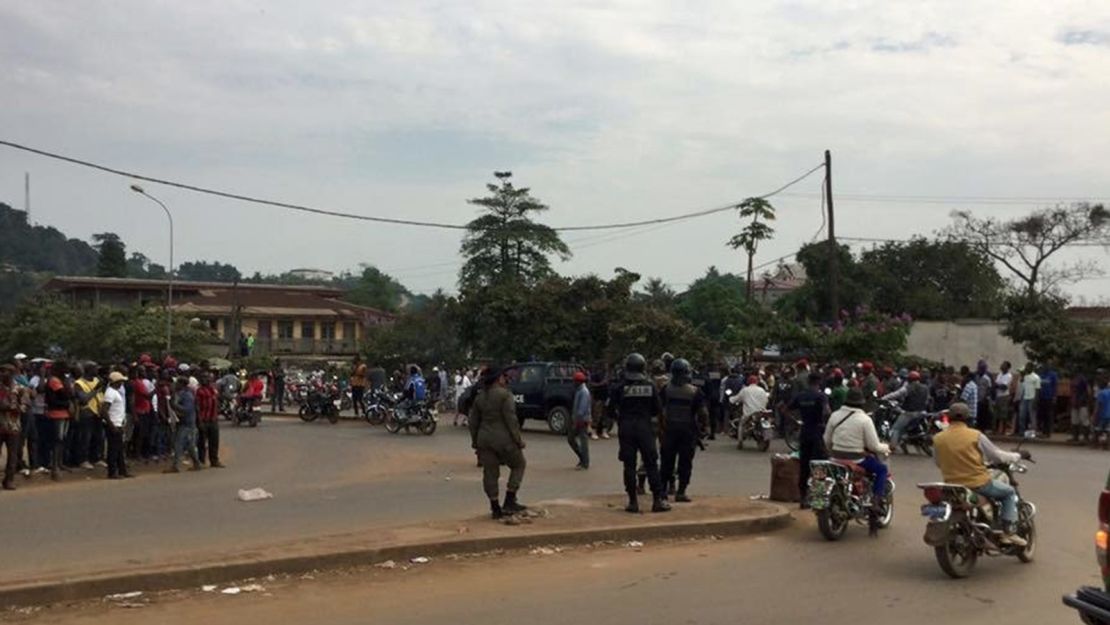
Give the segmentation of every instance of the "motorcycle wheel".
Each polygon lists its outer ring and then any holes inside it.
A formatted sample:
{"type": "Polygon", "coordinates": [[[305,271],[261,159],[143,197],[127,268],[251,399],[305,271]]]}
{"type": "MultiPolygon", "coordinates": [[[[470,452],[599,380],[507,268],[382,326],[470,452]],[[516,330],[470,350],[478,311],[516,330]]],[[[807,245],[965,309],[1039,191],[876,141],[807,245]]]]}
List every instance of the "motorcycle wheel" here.
{"type": "Polygon", "coordinates": [[[926,438],[922,442],[917,445],[918,450],[920,450],[922,454],[928,457],[933,457],[933,450],[932,443],[931,439],[926,438]]]}
{"type": "Polygon", "coordinates": [[[394,434],[399,433],[402,427],[400,422],[395,414],[391,412],[387,414],[384,420],[384,424],[385,428],[389,433],[394,434]]]}
{"type": "Polygon", "coordinates": [[[792,451],[798,451],[800,444],[800,429],[795,425],[787,425],[783,437],[788,448],[792,451]]]}
{"type": "Polygon", "coordinates": [[[958,533],[954,533],[946,544],[935,548],[935,554],[939,565],[946,574],[955,579],[966,578],[972,571],[977,561],[978,553],[974,546],[970,542],[969,538],[961,529],[958,533]]]}
{"type": "Polygon", "coordinates": [[[761,438],[757,443],[757,447],[760,452],[764,452],[768,451],[770,444],[770,440],[761,438]]]}
{"type": "Polygon", "coordinates": [[[894,518],[893,496],[894,486],[889,479],[886,484],[886,494],[884,497],[884,511],[879,520],[879,526],[884,529],[890,527],[894,518]]]}
{"type": "Polygon", "coordinates": [[[328,421],[332,424],[338,423],[339,419],[339,411],[334,409],[329,410],[327,416],[328,421]]]}
{"type": "Polygon", "coordinates": [[[423,434],[429,436],[435,433],[437,426],[437,422],[433,419],[429,418],[420,422],[418,426],[419,431],[423,434]]]}
{"type": "Polygon", "coordinates": [[[369,424],[374,426],[381,425],[384,421],[384,411],[381,409],[374,409],[367,412],[367,420],[369,424]]]}
{"type": "Polygon", "coordinates": [[[318,415],[306,405],[301,405],[299,409],[299,418],[306,422],[310,422],[315,421],[318,415]]]}
{"type": "Polygon", "coordinates": [[[848,518],[845,516],[841,518],[835,518],[832,512],[832,507],[817,511],[816,515],[818,527],[822,535],[829,541],[836,541],[843,537],[846,531],[848,524],[848,518]]]}
{"type": "Polygon", "coordinates": [[[1034,560],[1036,548],[1036,532],[1034,519],[1028,517],[1028,512],[1029,508],[1022,502],[1019,509],[1018,535],[1027,540],[1027,545],[1021,552],[1017,553],[1018,559],[1024,563],[1029,563],[1034,560]]]}
{"type": "Polygon", "coordinates": [[[253,412],[250,421],[250,427],[254,428],[258,426],[260,422],[260,414],[256,412],[253,412]]]}

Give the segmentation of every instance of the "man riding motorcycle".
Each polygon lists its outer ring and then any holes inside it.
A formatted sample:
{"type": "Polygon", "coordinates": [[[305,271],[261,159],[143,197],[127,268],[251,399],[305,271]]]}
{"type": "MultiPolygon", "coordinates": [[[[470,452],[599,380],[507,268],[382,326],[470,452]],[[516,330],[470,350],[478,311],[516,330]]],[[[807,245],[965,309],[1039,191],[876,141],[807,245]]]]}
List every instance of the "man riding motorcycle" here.
{"type": "MultiPolygon", "coordinates": [[[[833,413],[827,422],[823,439],[831,458],[853,461],[873,476],[873,486],[872,509],[878,511],[881,507],[889,468],[878,458],[890,454],[890,448],[879,440],[872,418],[863,410],[864,398],[861,389],[853,388],[848,391],[844,405],[833,413]]],[[[871,527],[872,535],[877,533],[878,527],[873,516],[871,527]]]]}
{"type": "Polygon", "coordinates": [[[409,376],[408,381],[402,393],[401,400],[396,407],[407,419],[410,415],[410,411],[416,404],[425,400],[427,396],[427,389],[424,377],[419,366],[415,365],[411,365],[409,369],[409,376]]]}
{"type": "Polygon", "coordinates": [[[767,409],[770,394],[760,385],[758,376],[752,375],[747,378],[747,385],[737,394],[730,398],[730,403],[742,405],[742,417],[738,432],[742,432],[749,419],[767,409]]]}
{"type": "Polygon", "coordinates": [[[1002,543],[1023,547],[1028,543],[1016,534],[1018,496],[1012,486],[997,480],[992,480],[988,468],[988,464],[1011,464],[1031,457],[1027,449],[1020,452],[1006,452],[995,446],[982,432],[969,426],[970,410],[966,404],[958,402],[951,405],[948,411],[950,426],[934,438],[935,460],[942,473],[944,482],[963,486],[1000,504],[1003,529],[1002,543]]]}
{"type": "Polygon", "coordinates": [[[890,447],[896,449],[905,430],[914,422],[924,416],[931,398],[929,388],[922,382],[920,373],[916,370],[908,373],[907,382],[895,391],[882,396],[883,401],[901,401],[903,411],[891,426],[890,447]]]}

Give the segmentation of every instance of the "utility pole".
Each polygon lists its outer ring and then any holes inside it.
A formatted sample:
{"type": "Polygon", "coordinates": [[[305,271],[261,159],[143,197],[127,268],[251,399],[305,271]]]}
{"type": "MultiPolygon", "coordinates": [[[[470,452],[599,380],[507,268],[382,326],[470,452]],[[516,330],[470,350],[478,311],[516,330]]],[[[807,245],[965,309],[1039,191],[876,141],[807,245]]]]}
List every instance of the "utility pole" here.
{"type": "Polygon", "coordinates": [[[29,172],[25,172],[25,211],[28,223],[30,223],[31,212],[30,197],[30,177],[29,172]]]}
{"type": "Polygon", "coordinates": [[[828,215],[827,220],[828,243],[829,249],[829,300],[834,322],[839,318],[839,282],[840,284],[838,249],[835,237],[834,207],[833,203],[831,157],[830,151],[826,150],[824,154],[825,160],[825,190],[828,215]]]}

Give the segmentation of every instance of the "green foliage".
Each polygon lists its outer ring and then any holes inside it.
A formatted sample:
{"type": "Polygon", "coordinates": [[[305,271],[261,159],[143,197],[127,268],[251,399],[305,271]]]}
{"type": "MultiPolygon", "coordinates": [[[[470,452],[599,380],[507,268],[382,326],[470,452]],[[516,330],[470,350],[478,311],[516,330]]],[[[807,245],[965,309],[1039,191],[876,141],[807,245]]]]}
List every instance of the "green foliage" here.
{"type": "Polygon", "coordinates": [[[24,299],[32,294],[49,280],[49,274],[31,271],[0,268],[0,313],[9,312],[15,309],[24,299]]]}
{"type": "MultiPolygon", "coordinates": [[[[49,295],[40,295],[28,299],[0,323],[0,344],[6,353],[22,352],[39,355],[60,353],[75,359],[91,359],[104,362],[135,358],[140,353],[160,354],[164,350],[166,321],[164,310],[157,308],[114,309],[106,307],[78,310],[49,295]]],[[[176,315],[174,319],[173,340],[174,355],[180,360],[196,360],[202,356],[202,346],[214,339],[207,328],[195,326],[184,316],[176,315]]]]}
{"type": "Polygon", "coordinates": [[[236,282],[242,278],[240,271],[233,265],[219,262],[197,261],[189,261],[180,264],[176,270],[176,276],[182,280],[230,283],[236,282]]]}
{"type": "Polygon", "coordinates": [[[744,279],[732,273],[721,273],[712,265],[703,276],[690,285],[687,291],[678,296],[675,308],[677,314],[710,340],[721,341],[731,329],[744,323],[755,304],[749,302],[746,297],[746,288],[744,279]]]}
{"type": "Polygon", "coordinates": [[[1061,297],[1053,295],[1031,296],[1016,293],[1007,300],[1006,326],[1003,333],[1016,342],[1024,345],[1026,353],[1032,362],[1043,363],[1053,363],[1068,370],[1090,372],[1106,367],[1110,360],[1110,328],[1074,319],[1067,315],[1067,302],[1061,297]]]}
{"type": "Polygon", "coordinates": [[[468,200],[470,204],[482,207],[486,212],[470,222],[459,253],[467,260],[460,271],[459,283],[460,289],[466,291],[503,283],[522,285],[533,285],[553,274],[549,257],[553,255],[565,260],[571,256],[570,249],[561,239],[557,231],[548,226],[534,222],[532,216],[548,210],[547,206],[532,197],[528,188],[516,188],[510,180],[512,172],[494,172],[500,184],[487,184],[490,196],[468,200]]]}
{"type": "Polygon", "coordinates": [[[143,254],[139,252],[132,252],[127,261],[127,277],[131,278],[154,279],[163,279],[167,278],[167,272],[164,266],[152,262],[143,254]]]}
{"type": "Polygon", "coordinates": [[[649,307],[667,311],[673,310],[677,302],[677,294],[660,278],[650,278],[645,284],[642,291],[634,294],[634,299],[637,303],[641,303],[649,307]]]}
{"type": "Polygon", "coordinates": [[[753,271],[753,260],[760,242],[771,239],[775,229],[765,222],[775,220],[775,209],[766,199],[759,197],[753,197],[745,200],[737,206],[740,219],[751,218],[751,222],[729,240],[728,245],[734,249],[743,249],[747,256],[747,298],[751,299],[752,293],[751,286],[754,280],[753,271]]]}
{"type": "MultiPolygon", "coordinates": [[[[807,277],[805,284],[776,302],[776,309],[789,318],[800,320],[831,320],[839,316],[832,310],[829,295],[829,270],[830,250],[827,243],[819,242],[802,246],[795,258],[804,266],[807,277]]],[[[866,279],[847,246],[837,245],[837,254],[840,276],[839,291],[841,306],[849,310],[867,303],[871,296],[871,291],[866,285],[866,279]]]]}
{"type": "Polygon", "coordinates": [[[0,202],[0,263],[27,270],[72,275],[88,275],[94,272],[98,257],[97,252],[87,243],[74,239],[69,239],[59,231],[51,227],[33,226],[27,223],[27,214],[0,202]]]}
{"type": "Polygon", "coordinates": [[[106,232],[93,235],[94,246],[98,253],[98,257],[96,269],[96,275],[102,277],[115,277],[122,278],[128,276],[128,266],[124,244],[116,233],[106,232]]]}
{"type": "Polygon", "coordinates": [[[361,274],[357,278],[350,281],[344,299],[352,303],[392,312],[397,312],[410,294],[400,282],[371,265],[363,265],[361,274]]]}
{"type": "Polygon", "coordinates": [[[456,300],[441,293],[431,296],[421,309],[404,313],[392,325],[383,325],[370,328],[363,346],[363,351],[368,362],[398,370],[406,363],[444,363],[449,367],[460,367],[469,363],[457,330],[459,310],[459,305],[456,300]]]}
{"type": "Polygon", "coordinates": [[[843,313],[835,323],[817,325],[807,324],[803,330],[802,340],[809,342],[809,347],[813,354],[822,360],[894,360],[905,347],[912,322],[910,315],[890,316],[860,306],[852,313],[843,313]]]}

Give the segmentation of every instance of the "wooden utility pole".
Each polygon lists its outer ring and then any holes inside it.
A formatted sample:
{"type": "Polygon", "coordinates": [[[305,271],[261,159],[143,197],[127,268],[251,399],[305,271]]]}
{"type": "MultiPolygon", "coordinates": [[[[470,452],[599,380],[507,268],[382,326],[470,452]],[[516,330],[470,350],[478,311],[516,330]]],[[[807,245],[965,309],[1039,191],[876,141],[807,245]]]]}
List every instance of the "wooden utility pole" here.
{"type": "Polygon", "coordinates": [[[839,285],[840,281],[839,270],[839,259],[838,248],[835,237],[835,228],[832,186],[831,153],[827,149],[824,154],[825,158],[825,192],[828,215],[827,220],[828,243],[829,249],[829,300],[834,322],[839,318],[840,305],[839,300],[839,285]]]}

